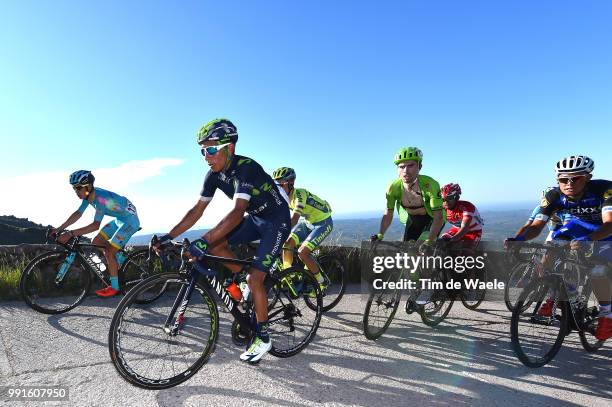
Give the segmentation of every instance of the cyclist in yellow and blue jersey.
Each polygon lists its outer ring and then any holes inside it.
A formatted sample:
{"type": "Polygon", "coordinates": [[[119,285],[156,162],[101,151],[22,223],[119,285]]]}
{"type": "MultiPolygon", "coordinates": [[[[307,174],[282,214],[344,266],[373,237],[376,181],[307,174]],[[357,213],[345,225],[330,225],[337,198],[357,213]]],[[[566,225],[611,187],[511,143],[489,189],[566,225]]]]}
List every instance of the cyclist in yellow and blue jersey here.
{"type": "Polygon", "coordinates": [[[293,249],[299,244],[298,255],[305,265],[307,269],[311,271],[319,283],[323,292],[325,288],[324,279],[317,264],[311,256],[311,252],[317,248],[333,229],[332,211],[328,202],[320,198],[303,188],[294,188],[296,176],[294,169],[287,167],[280,167],[273,172],[272,177],[283,189],[289,197],[289,208],[291,212],[291,233],[284,246],[283,261],[284,267],[290,267],[293,261],[293,249]]]}
{"type": "Polygon", "coordinates": [[[84,235],[98,230],[105,215],[116,218],[101,229],[98,235],[93,239],[92,243],[103,248],[110,276],[111,286],[96,291],[97,296],[110,297],[119,294],[118,269],[124,259],[119,250],[125,246],[131,237],[140,227],[140,222],[134,205],[126,198],[113,192],[93,186],[95,178],[91,172],[86,170],[80,170],[70,174],[69,181],[78,197],[83,200],[80,206],[61,226],[51,232],[64,231],[58,238],[58,242],[65,243],[72,237],[84,235]],[[65,230],[65,228],[75,223],[82,215],[89,205],[95,208],[94,221],[89,225],[73,230],[65,230]]]}

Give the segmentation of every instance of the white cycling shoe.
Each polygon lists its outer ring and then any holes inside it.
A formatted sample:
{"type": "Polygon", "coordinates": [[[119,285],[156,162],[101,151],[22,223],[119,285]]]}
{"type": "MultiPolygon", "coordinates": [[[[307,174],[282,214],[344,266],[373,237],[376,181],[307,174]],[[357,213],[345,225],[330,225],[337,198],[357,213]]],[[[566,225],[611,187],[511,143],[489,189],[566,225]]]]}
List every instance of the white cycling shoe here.
{"type": "Polygon", "coordinates": [[[257,337],[248,349],[240,355],[240,360],[250,363],[255,363],[259,361],[263,356],[271,350],[272,346],[271,339],[267,343],[258,337],[257,337]]]}

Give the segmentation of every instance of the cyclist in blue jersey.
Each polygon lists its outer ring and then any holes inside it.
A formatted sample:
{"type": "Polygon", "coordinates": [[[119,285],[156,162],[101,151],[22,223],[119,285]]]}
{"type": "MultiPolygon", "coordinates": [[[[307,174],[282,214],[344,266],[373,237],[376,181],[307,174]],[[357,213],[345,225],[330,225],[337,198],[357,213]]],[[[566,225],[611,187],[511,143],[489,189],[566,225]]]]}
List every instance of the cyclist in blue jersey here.
{"type": "MultiPolygon", "coordinates": [[[[603,263],[594,267],[591,274],[593,291],[600,304],[599,317],[595,335],[600,341],[612,337],[612,322],[610,274],[612,259],[612,180],[591,180],[594,163],[589,157],[577,155],[568,157],[559,161],[556,166],[557,179],[559,186],[547,192],[540,205],[540,211],[531,225],[519,236],[510,240],[528,240],[537,237],[552,214],[558,211],[564,212],[571,219],[552,234],[553,239],[571,239],[571,249],[576,249],[588,242],[595,241],[593,255],[603,263]]],[[[539,310],[546,315],[552,304],[548,303],[539,310]]]]}
{"type": "Polygon", "coordinates": [[[53,229],[51,233],[62,232],[57,241],[65,244],[71,237],[84,235],[98,230],[105,215],[116,218],[101,228],[99,234],[91,241],[95,245],[102,246],[107,263],[110,276],[111,286],[96,291],[97,296],[110,297],[119,294],[118,268],[124,259],[118,251],[124,247],[134,233],[139,230],[140,224],[136,210],[133,204],[126,198],[113,192],[98,188],[93,186],[95,178],[90,171],[80,170],[70,174],[69,181],[78,197],[82,200],[81,206],[61,225],[57,229],[53,229]],[[86,209],[91,204],[95,209],[94,221],[89,225],[73,230],[64,229],[79,220],[86,209]]]}
{"type": "MultiPolygon", "coordinates": [[[[259,361],[272,347],[268,331],[268,306],[267,295],[263,284],[266,274],[274,269],[275,263],[290,232],[290,216],[287,196],[257,162],[250,158],[235,154],[235,147],[238,137],[236,126],[227,119],[215,119],[203,126],[197,134],[197,140],[204,158],[210,169],[205,177],[200,196],[196,204],[170,232],[159,239],[162,244],[180,235],[192,227],[202,216],[217,189],[233,200],[233,208],[218,224],[207,232],[203,237],[192,242],[189,252],[196,260],[208,252],[214,255],[232,258],[237,258],[228,246],[260,240],[247,280],[253,298],[257,320],[256,337],[249,349],[240,356],[241,360],[252,363],[259,361]]],[[[233,264],[226,264],[227,268],[236,273],[241,271],[241,266],[233,264]]]]}
{"type": "MultiPolygon", "coordinates": [[[[557,230],[562,226],[564,222],[569,220],[567,216],[562,212],[558,211],[551,215],[547,225],[548,225],[549,233],[546,238],[546,242],[552,241],[552,236],[553,232],[557,230]]],[[[520,235],[532,224],[536,217],[541,211],[540,205],[537,205],[533,210],[527,221],[515,234],[515,238],[520,235]]],[[[555,187],[547,187],[542,193],[542,200],[548,191],[555,187]]]]}

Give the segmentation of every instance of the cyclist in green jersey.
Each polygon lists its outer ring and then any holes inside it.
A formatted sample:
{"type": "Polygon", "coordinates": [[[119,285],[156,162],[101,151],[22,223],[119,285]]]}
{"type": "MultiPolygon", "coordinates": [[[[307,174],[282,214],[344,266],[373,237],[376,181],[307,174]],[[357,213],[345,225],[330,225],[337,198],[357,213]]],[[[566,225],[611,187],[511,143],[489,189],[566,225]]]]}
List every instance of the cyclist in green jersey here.
{"type": "Polygon", "coordinates": [[[307,269],[311,271],[321,286],[321,290],[325,291],[324,279],[316,262],[312,259],[311,254],[333,230],[332,211],[328,203],[305,189],[294,187],[296,175],[292,168],[280,167],[273,172],[272,177],[283,189],[289,197],[289,208],[291,212],[291,221],[292,231],[284,246],[283,259],[283,267],[290,267],[293,262],[293,249],[299,244],[298,255],[305,265],[307,269]]]}
{"type": "Polygon", "coordinates": [[[396,209],[399,215],[400,222],[406,225],[403,241],[416,240],[420,238],[425,238],[424,245],[429,247],[436,239],[444,225],[443,201],[441,195],[439,183],[430,177],[419,173],[422,166],[422,151],[415,147],[407,147],[400,150],[395,156],[394,162],[397,167],[399,178],[390,183],[386,193],[387,205],[381,221],[379,233],[372,236],[370,240],[381,240],[392,221],[394,208],[396,209]]]}

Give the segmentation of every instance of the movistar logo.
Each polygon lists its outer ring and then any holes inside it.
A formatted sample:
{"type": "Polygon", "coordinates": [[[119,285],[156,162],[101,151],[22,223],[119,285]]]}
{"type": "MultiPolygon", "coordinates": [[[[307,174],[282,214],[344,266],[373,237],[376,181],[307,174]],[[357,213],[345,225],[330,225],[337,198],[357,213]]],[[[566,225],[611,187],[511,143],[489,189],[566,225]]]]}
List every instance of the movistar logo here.
{"type": "Polygon", "coordinates": [[[273,259],[271,255],[267,254],[265,260],[262,261],[262,264],[267,267],[270,267],[272,263],[273,259]]]}
{"type": "Polygon", "coordinates": [[[239,166],[246,163],[249,163],[253,160],[246,158],[244,158],[239,160],[237,165],[239,165],[239,166]]]}
{"type": "Polygon", "coordinates": [[[264,183],[261,187],[265,192],[269,191],[272,187],[269,183],[265,182],[267,183],[264,183]]]}

